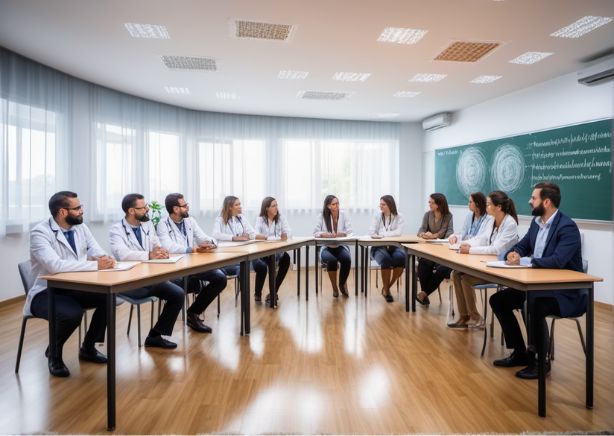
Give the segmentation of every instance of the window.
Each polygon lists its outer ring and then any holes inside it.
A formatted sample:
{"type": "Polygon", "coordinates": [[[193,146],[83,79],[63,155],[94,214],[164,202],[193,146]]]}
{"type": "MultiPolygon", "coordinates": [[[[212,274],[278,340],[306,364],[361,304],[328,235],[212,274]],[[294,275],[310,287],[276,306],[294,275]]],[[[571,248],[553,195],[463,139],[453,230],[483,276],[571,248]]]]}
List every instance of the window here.
{"type": "Polygon", "coordinates": [[[181,192],[184,184],[180,182],[184,178],[181,164],[186,164],[181,149],[178,135],[174,134],[151,131],[147,133],[146,153],[147,155],[145,160],[148,164],[147,168],[143,168],[146,172],[145,176],[149,183],[145,187],[145,193],[149,202],[155,200],[163,204],[167,194],[175,192],[181,192]]]}

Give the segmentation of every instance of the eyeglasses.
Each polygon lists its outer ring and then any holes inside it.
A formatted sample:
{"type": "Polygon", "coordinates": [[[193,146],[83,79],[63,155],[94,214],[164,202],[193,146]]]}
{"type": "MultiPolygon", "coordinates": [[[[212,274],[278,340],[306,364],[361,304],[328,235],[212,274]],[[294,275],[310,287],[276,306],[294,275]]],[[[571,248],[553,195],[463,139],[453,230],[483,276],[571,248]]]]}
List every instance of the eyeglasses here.
{"type": "Polygon", "coordinates": [[[187,208],[189,207],[189,203],[186,203],[182,205],[180,204],[176,205],[181,208],[187,208]]]}
{"type": "Polygon", "coordinates": [[[148,209],[149,208],[149,204],[144,205],[146,206],[140,207],[133,207],[133,209],[138,210],[144,209],[148,209]]]}
{"type": "Polygon", "coordinates": [[[83,205],[81,203],[80,205],[73,207],[66,207],[62,208],[71,211],[79,211],[83,209],[83,205]]]}

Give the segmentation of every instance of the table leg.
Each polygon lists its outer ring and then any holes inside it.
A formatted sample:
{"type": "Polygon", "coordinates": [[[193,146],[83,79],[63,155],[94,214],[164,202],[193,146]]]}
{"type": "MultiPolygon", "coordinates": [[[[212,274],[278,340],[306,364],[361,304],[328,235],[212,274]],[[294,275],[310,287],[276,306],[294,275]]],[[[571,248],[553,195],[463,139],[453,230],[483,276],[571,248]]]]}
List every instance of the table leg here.
{"type": "Polygon", "coordinates": [[[308,301],[309,289],[309,263],[308,265],[309,259],[309,247],[307,244],[305,247],[306,254],[305,255],[305,291],[306,301],[308,301]]]}
{"type": "Polygon", "coordinates": [[[300,298],[300,285],[301,279],[300,281],[301,269],[301,263],[300,265],[301,259],[301,249],[299,248],[295,250],[295,264],[297,268],[297,297],[300,298]]]}
{"type": "Polygon", "coordinates": [[[358,251],[359,251],[358,247],[358,243],[356,240],[355,245],[355,258],[356,262],[355,271],[355,294],[356,298],[358,296],[359,288],[359,263],[360,263],[359,259],[359,255],[358,251]]]}
{"type": "Polygon", "coordinates": [[[586,408],[591,409],[593,408],[593,387],[594,365],[594,284],[591,283],[591,285],[588,290],[589,292],[587,307],[586,324],[586,346],[587,350],[586,357],[586,408]]]}
{"type": "Polygon", "coordinates": [[[276,266],[275,255],[270,255],[272,256],[268,256],[269,283],[269,292],[271,297],[270,300],[270,308],[276,308],[276,266]]]}
{"type": "Polygon", "coordinates": [[[245,260],[240,263],[240,280],[241,302],[241,325],[241,335],[246,334],[250,334],[250,307],[249,284],[249,261],[245,260]]]}
{"type": "Polygon", "coordinates": [[[115,430],[116,424],[116,358],[115,354],[116,344],[116,295],[110,292],[107,295],[107,352],[107,430],[111,431],[115,430]]]}
{"type": "Polygon", "coordinates": [[[315,267],[315,292],[316,296],[318,295],[319,287],[318,275],[319,265],[318,255],[320,246],[319,248],[316,244],[315,249],[315,254],[314,258],[315,262],[314,269],[315,267]]]}
{"type": "Polygon", "coordinates": [[[416,256],[411,254],[410,271],[412,284],[411,289],[412,287],[411,300],[411,307],[412,313],[416,311],[417,286],[417,277],[415,269],[416,256]]]}

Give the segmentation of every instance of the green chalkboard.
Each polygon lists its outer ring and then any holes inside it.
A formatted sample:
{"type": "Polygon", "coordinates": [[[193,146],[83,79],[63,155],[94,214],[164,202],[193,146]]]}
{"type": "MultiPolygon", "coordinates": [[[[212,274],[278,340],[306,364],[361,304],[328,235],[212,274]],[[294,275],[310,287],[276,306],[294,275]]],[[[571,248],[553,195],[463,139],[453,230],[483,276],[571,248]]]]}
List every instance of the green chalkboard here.
{"type": "Polygon", "coordinates": [[[451,205],[466,205],[469,192],[481,191],[486,194],[494,190],[503,190],[514,199],[519,214],[530,215],[528,201],[533,185],[541,181],[552,181],[560,186],[562,193],[561,209],[568,215],[577,219],[612,221],[612,120],[608,119],[467,145],[437,150],[435,157],[435,190],[445,194],[451,205]]]}

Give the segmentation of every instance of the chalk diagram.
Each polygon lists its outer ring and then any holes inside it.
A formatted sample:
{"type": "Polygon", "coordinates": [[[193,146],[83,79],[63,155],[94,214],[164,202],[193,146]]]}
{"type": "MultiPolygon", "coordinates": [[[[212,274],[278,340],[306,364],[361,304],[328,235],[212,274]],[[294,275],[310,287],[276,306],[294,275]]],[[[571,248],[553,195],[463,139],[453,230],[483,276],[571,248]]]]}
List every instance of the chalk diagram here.
{"type": "Polygon", "coordinates": [[[521,187],[524,178],[525,164],[525,160],[519,148],[511,144],[503,144],[497,148],[493,156],[491,171],[491,182],[494,189],[502,190],[507,193],[512,193],[521,187]]]}
{"type": "Polygon", "coordinates": [[[487,169],[485,157],[478,147],[469,147],[463,151],[457,162],[456,171],[456,178],[458,187],[467,198],[472,192],[481,191],[485,182],[487,169]]]}

